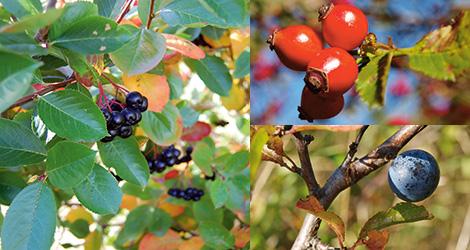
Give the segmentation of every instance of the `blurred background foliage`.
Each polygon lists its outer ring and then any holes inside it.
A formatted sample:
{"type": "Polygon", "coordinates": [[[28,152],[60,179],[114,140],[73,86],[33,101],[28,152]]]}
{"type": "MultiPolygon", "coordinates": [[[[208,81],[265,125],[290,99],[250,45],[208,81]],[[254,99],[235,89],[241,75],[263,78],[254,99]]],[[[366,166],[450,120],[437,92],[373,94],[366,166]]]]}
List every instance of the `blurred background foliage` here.
{"type": "MultiPolygon", "coordinates": [[[[251,68],[252,72],[251,97],[252,108],[251,113],[253,124],[308,124],[298,118],[297,107],[300,102],[304,73],[290,70],[282,65],[274,52],[270,51],[265,41],[269,34],[277,28],[295,24],[308,24],[321,36],[321,28],[317,20],[317,9],[329,0],[251,0],[251,68]]],[[[385,107],[377,109],[371,109],[361,100],[353,87],[345,96],[345,109],[337,116],[329,120],[315,121],[321,124],[388,124],[392,125],[413,124],[465,124],[470,116],[470,89],[466,86],[470,79],[470,74],[466,73],[454,82],[434,80],[404,68],[395,62],[390,72],[386,89],[385,107]]],[[[395,45],[400,48],[411,47],[429,32],[447,23],[461,10],[470,9],[470,0],[362,0],[333,0],[334,3],[349,3],[361,8],[368,17],[369,31],[376,34],[380,42],[386,43],[391,36],[395,45]]]]}
{"type": "MultiPolygon", "coordinates": [[[[462,250],[469,249],[470,225],[470,166],[470,126],[428,126],[410,142],[402,151],[418,148],[430,152],[438,161],[442,173],[438,188],[431,197],[417,204],[423,205],[436,217],[431,220],[393,226],[389,228],[390,236],[386,249],[455,249],[462,250]]],[[[251,215],[251,249],[290,249],[302,224],[305,213],[295,207],[296,201],[306,196],[308,192],[305,184],[299,176],[270,162],[262,162],[252,186],[251,215]]],[[[388,185],[387,178],[388,165],[374,172],[340,194],[335,200],[329,210],[335,212],[344,220],[346,227],[346,241],[348,246],[352,245],[356,239],[363,224],[372,216],[391,207],[401,201],[394,196],[388,185]]],[[[355,138],[357,131],[345,132],[318,131],[309,132],[316,138],[310,145],[310,155],[318,181],[322,185],[344,158],[350,144],[355,138]]],[[[359,157],[369,152],[398,130],[398,126],[371,126],[364,135],[356,156],[359,157]]],[[[337,247],[336,236],[323,222],[318,234],[323,242],[337,247]]],[[[295,146],[290,136],[283,136],[285,152],[299,163],[295,146]]]]}

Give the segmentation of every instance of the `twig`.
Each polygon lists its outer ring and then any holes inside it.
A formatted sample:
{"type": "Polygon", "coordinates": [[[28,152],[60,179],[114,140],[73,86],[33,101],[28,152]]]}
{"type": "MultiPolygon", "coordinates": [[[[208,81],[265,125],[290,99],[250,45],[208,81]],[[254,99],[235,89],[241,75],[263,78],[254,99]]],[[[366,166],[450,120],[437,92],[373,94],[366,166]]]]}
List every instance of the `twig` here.
{"type": "Polygon", "coordinates": [[[76,79],[72,77],[72,78],[62,81],[63,82],[53,83],[46,86],[46,87],[31,94],[23,97],[8,108],[10,109],[19,106],[20,106],[31,101],[38,96],[43,95],[50,92],[63,87],[67,86],[67,85],[76,81],[76,79]]]}
{"type": "Polygon", "coordinates": [[[362,138],[366,130],[368,129],[369,125],[364,125],[360,130],[354,142],[352,142],[349,146],[349,150],[341,166],[347,166],[350,164],[354,157],[357,152],[357,149],[362,138]]]}
{"type": "Polygon", "coordinates": [[[310,135],[304,136],[299,132],[294,133],[295,141],[300,161],[301,162],[302,176],[307,185],[310,194],[317,196],[320,189],[320,187],[316,179],[312,166],[308,150],[308,146],[313,139],[310,135]]]}
{"type": "Polygon", "coordinates": [[[146,28],[149,29],[150,29],[151,22],[154,16],[155,16],[153,12],[154,12],[154,6],[155,0],[151,0],[150,3],[150,8],[149,15],[147,21],[146,28]]]}
{"type": "Polygon", "coordinates": [[[128,12],[130,9],[130,5],[132,4],[133,0],[127,0],[124,5],[123,8],[118,16],[116,20],[116,23],[120,23],[125,16],[128,12]]]}

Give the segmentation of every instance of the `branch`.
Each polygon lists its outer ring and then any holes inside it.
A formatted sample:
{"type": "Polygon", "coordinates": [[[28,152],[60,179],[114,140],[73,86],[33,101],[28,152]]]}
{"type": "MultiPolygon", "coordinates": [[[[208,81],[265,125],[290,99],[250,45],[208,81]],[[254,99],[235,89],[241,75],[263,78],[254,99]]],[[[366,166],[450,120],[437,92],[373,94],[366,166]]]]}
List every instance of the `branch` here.
{"type": "Polygon", "coordinates": [[[301,162],[302,176],[307,185],[310,194],[317,196],[319,194],[320,188],[315,176],[312,166],[308,150],[308,146],[313,139],[313,137],[309,136],[304,136],[299,132],[294,133],[295,138],[295,142],[297,149],[300,161],[301,162]]]}
{"type": "Polygon", "coordinates": [[[128,12],[130,9],[130,5],[132,4],[133,0],[127,0],[124,5],[123,8],[118,16],[116,20],[116,23],[120,23],[125,16],[128,12]]]}
{"type": "Polygon", "coordinates": [[[71,83],[76,81],[76,79],[72,77],[72,78],[62,81],[63,82],[53,83],[46,86],[46,87],[31,94],[23,97],[16,102],[7,109],[10,109],[19,106],[20,106],[31,101],[38,96],[43,95],[50,92],[55,90],[66,86],[71,83]]]}
{"type": "Polygon", "coordinates": [[[149,29],[150,29],[151,22],[154,16],[155,16],[154,13],[154,6],[155,0],[151,0],[150,7],[149,15],[147,21],[146,28],[149,29]]]}
{"type": "Polygon", "coordinates": [[[383,166],[391,160],[395,158],[398,153],[409,141],[427,126],[422,125],[412,125],[403,127],[374,150],[368,154],[359,159],[354,160],[350,164],[339,167],[330,177],[320,192],[321,193],[320,202],[326,210],[340,192],[354,184],[367,175],[383,166]]]}

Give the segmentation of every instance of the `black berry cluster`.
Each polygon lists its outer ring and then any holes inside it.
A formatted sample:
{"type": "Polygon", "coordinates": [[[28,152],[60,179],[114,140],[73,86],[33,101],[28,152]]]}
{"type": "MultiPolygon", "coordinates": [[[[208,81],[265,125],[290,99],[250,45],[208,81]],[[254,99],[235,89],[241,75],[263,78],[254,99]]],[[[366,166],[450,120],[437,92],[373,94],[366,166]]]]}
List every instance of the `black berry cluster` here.
{"type": "Polygon", "coordinates": [[[109,142],[113,140],[115,136],[119,136],[122,138],[127,138],[131,136],[133,131],[132,126],[140,122],[142,118],[141,112],[147,111],[148,105],[148,99],[144,96],[143,96],[138,92],[134,91],[127,94],[126,98],[126,102],[124,105],[116,100],[110,105],[111,110],[109,110],[107,106],[101,109],[107,123],[107,128],[109,135],[100,140],[103,142],[109,142]]]}
{"type": "Polygon", "coordinates": [[[185,189],[185,190],[177,188],[170,188],[168,191],[168,195],[179,199],[181,198],[188,201],[191,200],[195,201],[199,201],[204,194],[204,192],[202,189],[192,188],[194,187],[189,187],[185,189]]]}
{"type": "Polygon", "coordinates": [[[164,171],[167,167],[171,167],[184,162],[188,162],[192,160],[191,154],[194,149],[190,146],[184,151],[186,151],[184,156],[181,156],[181,151],[174,147],[174,145],[170,145],[169,147],[164,150],[158,155],[154,158],[148,157],[147,158],[148,165],[151,173],[155,172],[160,173],[164,171]]]}

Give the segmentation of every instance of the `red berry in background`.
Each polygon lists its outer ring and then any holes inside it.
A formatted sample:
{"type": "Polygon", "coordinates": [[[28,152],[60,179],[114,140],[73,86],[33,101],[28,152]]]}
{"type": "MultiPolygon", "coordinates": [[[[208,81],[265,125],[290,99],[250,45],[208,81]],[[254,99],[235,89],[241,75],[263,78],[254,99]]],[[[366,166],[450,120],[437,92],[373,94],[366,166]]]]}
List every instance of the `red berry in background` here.
{"type": "Polygon", "coordinates": [[[270,48],[275,51],[283,64],[290,69],[298,71],[305,71],[308,63],[312,55],[316,52],[322,49],[322,42],[313,30],[313,29],[305,25],[293,25],[273,32],[269,37],[267,42],[270,44],[270,48]]]}
{"type": "Polygon", "coordinates": [[[368,32],[368,22],[366,17],[362,11],[352,5],[346,4],[330,4],[323,6],[320,10],[320,15],[319,20],[322,24],[322,30],[323,36],[327,43],[332,47],[338,47],[349,51],[359,46],[363,41],[368,32]]]}
{"type": "Polygon", "coordinates": [[[325,96],[313,93],[306,87],[304,87],[301,100],[301,105],[298,109],[300,119],[307,120],[311,122],[318,119],[327,119],[331,118],[335,116],[341,112],[344,106],[344,99],[342,95],[325,96]]]}
{"type": "Polygon", "coordinates": [[[312,56],[307,68],[307,72],[304,79],[307,87],[314,93],[328,93],[328,95],[341,95],[350,89],[353,85],[358,75],[358,67],[353,57],[344,50],[339,48],[328,48],[317,52],[312,56]]]}

